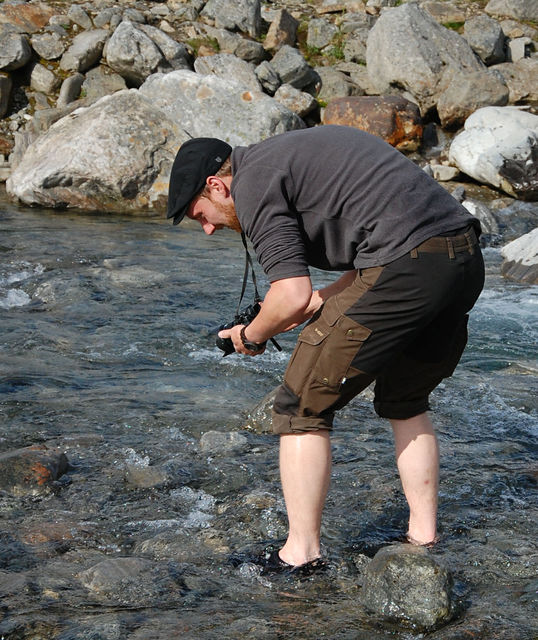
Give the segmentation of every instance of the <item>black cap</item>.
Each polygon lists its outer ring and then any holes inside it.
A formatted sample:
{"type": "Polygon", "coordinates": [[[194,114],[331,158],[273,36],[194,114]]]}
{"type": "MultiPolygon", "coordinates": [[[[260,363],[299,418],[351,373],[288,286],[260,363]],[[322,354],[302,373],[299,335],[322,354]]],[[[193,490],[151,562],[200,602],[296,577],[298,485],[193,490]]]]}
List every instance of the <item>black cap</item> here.
{"type": "Polygon", "coordinates": [[[173,163],[170,177],[167,218],[173,218],[173,225],[178,224],[184,217],[192,200],[200,191],[205,184],[207,177],[216,174],[232,151],[232,147],[224,141],[214,138],[195,138],[187,140],[180,148],[173,163]]]}

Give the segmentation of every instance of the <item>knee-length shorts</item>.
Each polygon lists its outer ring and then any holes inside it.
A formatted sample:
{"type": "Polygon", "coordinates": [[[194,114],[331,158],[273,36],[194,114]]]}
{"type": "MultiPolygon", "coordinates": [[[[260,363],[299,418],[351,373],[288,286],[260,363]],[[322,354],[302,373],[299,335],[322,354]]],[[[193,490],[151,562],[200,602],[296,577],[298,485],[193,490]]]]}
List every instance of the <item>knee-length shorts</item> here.
{"type": "Polygon", "coordinates": [[[442,380],[452,375],[466,345],[468,313],[481,293],[484,281],[484,264],[476,235],[472,227],[452,236],[441,236],[429,239],[404,256],[385,266],[360,269],[353,284],[327,300],[301,332],[273,405],[273,431],[278,434],[295,433],[332,428],[335,413],[375,380],[374,408],[379,416],[390,419],[407,419],[427,411],[429,395],[442,380]]]}

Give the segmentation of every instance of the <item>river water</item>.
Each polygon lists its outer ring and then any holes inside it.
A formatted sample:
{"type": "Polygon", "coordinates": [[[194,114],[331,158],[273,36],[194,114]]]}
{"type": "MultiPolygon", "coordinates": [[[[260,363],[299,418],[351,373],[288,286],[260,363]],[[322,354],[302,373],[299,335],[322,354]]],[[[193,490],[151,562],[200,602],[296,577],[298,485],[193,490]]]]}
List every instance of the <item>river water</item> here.
{"type": "MultiPolygon", "coordinates": [[[[287,522],[278,479],[277,442],[267,431],[266,406],[257,404],[278,385],[297,333],[281,336],[282,354],[271,348],[260,358],[222,357],[213,344],[217,326],[233,318],[242,281],[243,254],[239,236],[227,231],[208,238],[188,222],[179,228],[157,218],[20,209],[4,201],[0,206],[1,429],[0,452],[42,442],[65,451],[71,466],[50,493],[35,497],[0,494],[0,637],[41,639],[298,638],[457,640],[471,638],[525,640],[538,637],[536,598],[537,465],[535,456],[538,427],[538,288],[506,282],[498,275],[501,261],[498,249],[486,249],[487,285],[471,317],[469,346],[455,375],[438,389],[432,401],[441,447],[440,543],[431,553],[454,573],[457,605],[450,625],[428,634],[382,625],[359,606],[361,568],[375,550],[404,532],[407,512],[394,465],[390,429],[374,415],[367,392],[339,414],[333,438],[334,470],[322,537],[332,569],[325,575],[300,582],[262,577],[248,561],[248,555],[284,538],[287,522]],[[236,436],[220,443],[211,432],[232,433],[236,436]]],[[[329,281],[326,274],[312,273],[317,286],[329,281]]]]}

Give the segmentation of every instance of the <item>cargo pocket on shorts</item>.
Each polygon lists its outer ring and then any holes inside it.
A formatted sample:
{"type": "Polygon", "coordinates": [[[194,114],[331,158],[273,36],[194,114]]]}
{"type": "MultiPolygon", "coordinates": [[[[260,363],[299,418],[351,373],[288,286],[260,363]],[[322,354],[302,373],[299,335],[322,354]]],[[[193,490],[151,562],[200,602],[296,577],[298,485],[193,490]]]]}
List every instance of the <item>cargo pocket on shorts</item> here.
{"type": "Polygon", "coordinates": [[[364,343],[371,334],[371,330],[355,321],[341,312],[338,306],[337,299],[328,299],[322,315],[329,328],[329,333],[324,341],[323,348],[319,355],[312,372],[312,379],[337,391],[345,380],[353,360],[364,343]]]}

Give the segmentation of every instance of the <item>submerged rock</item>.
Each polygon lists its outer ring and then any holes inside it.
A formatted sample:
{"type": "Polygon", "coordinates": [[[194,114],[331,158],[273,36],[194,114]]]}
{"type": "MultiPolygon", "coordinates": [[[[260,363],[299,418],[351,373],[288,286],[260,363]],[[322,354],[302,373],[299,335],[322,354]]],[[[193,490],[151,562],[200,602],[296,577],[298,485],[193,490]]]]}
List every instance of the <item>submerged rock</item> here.
{"type": "Polygon", "coordinates": [[[501,253],[505,260],[501,267],[501,274],[507,278],[528,284],[538,284],[538,227],[529,233],[509,243],[502,248],[501,253]]]}
{"type": "Polygon", "coordinates": [[[238,432],[226,432],[208,431],[201,436],[200,445],[202,451],[213,455],[218,454],[227,454],[231,452],[237,452],[246,449],[248,445],[248,441],[245,435],[238,432]]]}
{"type": "Polygon", "coordinates": [[[449,620],[452,613],[452,579],[448,571],[438,564],[424,548],[406,544],[385,547],[376,554],[365,570],[361,597],[361,601],[366,608],[385,619],[424,630],[438,626],[449,620]]]}
{"type": "Polygon", "coordinates": [[[30,447],[9,451],[0,454],[0,489],[17,496],[32,495],[38,495],[49,491],[52,483],[65,473],[68,469],[69,463],[64,453],[58,450],[50,449],[44,445],[35,445],[30,447]]]}

